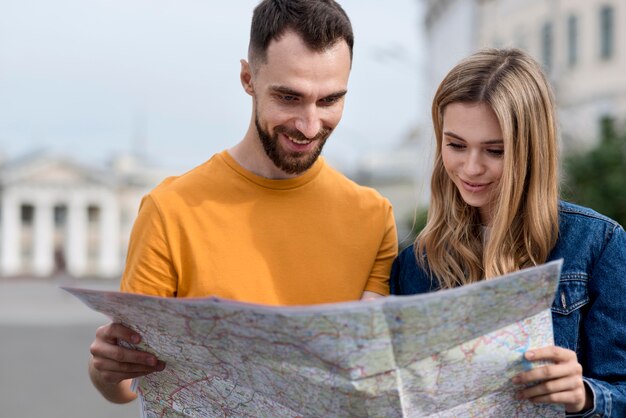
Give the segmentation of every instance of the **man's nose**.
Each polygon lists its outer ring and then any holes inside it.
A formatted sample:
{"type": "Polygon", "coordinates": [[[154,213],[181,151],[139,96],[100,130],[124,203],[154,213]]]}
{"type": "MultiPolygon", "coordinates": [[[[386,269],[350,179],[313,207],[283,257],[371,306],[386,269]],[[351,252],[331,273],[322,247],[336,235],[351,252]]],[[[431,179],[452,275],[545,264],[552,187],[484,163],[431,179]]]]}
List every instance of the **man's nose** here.
{"type": "Polygon", "coordinates": [[[302,110],[302,114],[297,117],[295,124],[295,128],[302,133],[305,137],[310,139],[315,137],[319,132],[321,128],[321,123],[318,114],[317,109],[315,105],[309,105],[302,110]]]}

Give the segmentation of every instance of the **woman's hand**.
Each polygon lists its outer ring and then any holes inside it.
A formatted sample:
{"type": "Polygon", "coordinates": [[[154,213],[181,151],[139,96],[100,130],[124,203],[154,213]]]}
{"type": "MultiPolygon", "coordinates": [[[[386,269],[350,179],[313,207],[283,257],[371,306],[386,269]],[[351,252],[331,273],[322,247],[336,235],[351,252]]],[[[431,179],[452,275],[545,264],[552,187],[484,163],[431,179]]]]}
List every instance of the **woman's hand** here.
{"type": "Polygon", "coordinates": [[[554,363],[536,367],[529,371],[521,373],[511,380],[516,384],[535,384],[519,391],[517,395],[517,399],[527,399],[535,403],[552,403],[563,404],[568,413],[575,413],[590,409],[593,405],[593,395],[588,387],[584,384],[582,376],[582,368],[577,359],[576,353],[571,350],[555,346],[549,346],[538,349],[530,350],[525,353],[525,359],[532,362],[537,361],[545,361],[554,363]]]}

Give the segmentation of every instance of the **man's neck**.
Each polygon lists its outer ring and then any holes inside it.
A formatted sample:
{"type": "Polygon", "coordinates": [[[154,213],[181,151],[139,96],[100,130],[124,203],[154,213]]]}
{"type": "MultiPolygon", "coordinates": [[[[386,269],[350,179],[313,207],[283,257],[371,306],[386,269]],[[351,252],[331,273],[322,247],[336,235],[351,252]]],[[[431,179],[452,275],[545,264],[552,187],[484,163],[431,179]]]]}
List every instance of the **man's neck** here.
{"type": "Polygon", "coordinates": [[[248,131],[244,139],[227,151],[236,162],[245,169],[259,176],[269,179],[278,179],[276,180],[295,178],[302,174],[290,174],[285,172],[276,166],[267,155],[263,149],[260,140],[248,131]]]}

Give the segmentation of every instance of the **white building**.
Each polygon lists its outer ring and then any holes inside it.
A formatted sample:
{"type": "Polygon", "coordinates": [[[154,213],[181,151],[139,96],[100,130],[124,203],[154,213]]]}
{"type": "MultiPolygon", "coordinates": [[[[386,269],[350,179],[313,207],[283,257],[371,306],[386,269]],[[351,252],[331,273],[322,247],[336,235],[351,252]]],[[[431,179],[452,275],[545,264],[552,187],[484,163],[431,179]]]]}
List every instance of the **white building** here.
{"type": "Polygon", "coordinates": [[[626,116],[626,3],[622,0],[423,0],[427,6],[425,23],[429,50],[429,84],[433,94],[440,80],[458,60],[482,47],[517,47],[525,50],[542,63],[552,82],[556,94],[562,133],[566,149],[591,146],[599,137],[601,124],[608,120],[623,122],[626,116]]]}
{"type": "Polygon", "coordinates": [[[432,167],[432,162],[434,148],[430,137],[425,139],[419,127],[414,127],[403,138],[398,145],[381,150],[373,151],[364,155],[360,158],[356,167],[349,175],[357,183],[375,188],[392,203],[398,232],[398,237],[401,248],[409,245],[414,237],[411,236],[417,211],[427,207],[430,192],[429,177],[432,167]]]}
{"type": "Polygon", "coordinates": [[[424,64],[426,112],[417,119],[424,125],[418,126],[396,147],[377,151],[363,157],[351,176],[358,182],[376,188],[391,201],[394,207],[401,242],[408,234],[416,207],[421,210],[428,206],[434,140],[430,117],[430,103],[441,80],[458,61],[483,47],[517,47],[527,51],[543,65],[555,90],[565,151],[591,146],[597,141],[603,121],[623,122],[626,116],[626,3],[622,0],[418,0],[424,8],[423,28],[426,50],[424,64]]]}
{"type": "Polygon", "coordinates": [[[130,233],[141,198],[165,176],[163,172],[147,165],[132,156],[119,157],[107,168],[90,167],[75,162],[67,158],[40,153],[0,163],[0,277],[23,276],[45,277],[55,274],[68,274],[75,277],[118,277],[122,269],[130,233]]]}

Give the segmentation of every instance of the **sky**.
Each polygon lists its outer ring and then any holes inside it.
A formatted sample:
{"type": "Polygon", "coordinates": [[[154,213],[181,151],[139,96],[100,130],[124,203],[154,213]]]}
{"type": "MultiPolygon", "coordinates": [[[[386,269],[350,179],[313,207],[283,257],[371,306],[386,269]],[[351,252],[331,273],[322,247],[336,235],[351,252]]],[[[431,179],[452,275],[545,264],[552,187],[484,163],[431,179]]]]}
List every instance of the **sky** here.
{"type": "MultiPolygon", "coordinates": [[[[248,127],[252,102],[239,82],[240,59],[246,58],[250,20],[257,0],[239,0],[220,3],[204,0],[0,0],[0,154],[5,158],[15,158],[30,152],[43,150],[88,162],[105,163],[116,155],[137,151],[156,164],[176,170],[185,170],[203,162],[214,154],[239,142],[248,127]]],[[[374,0],[342,0],[342,5],[350,17],[355,35],[354,59],[343,119],[326,146],[323,154],[337,166],[350,169],[365,155],[396,146],[424,116],[422,76],[423,54],[418,0],[396,0],[389,2],[374,0]]]]}

